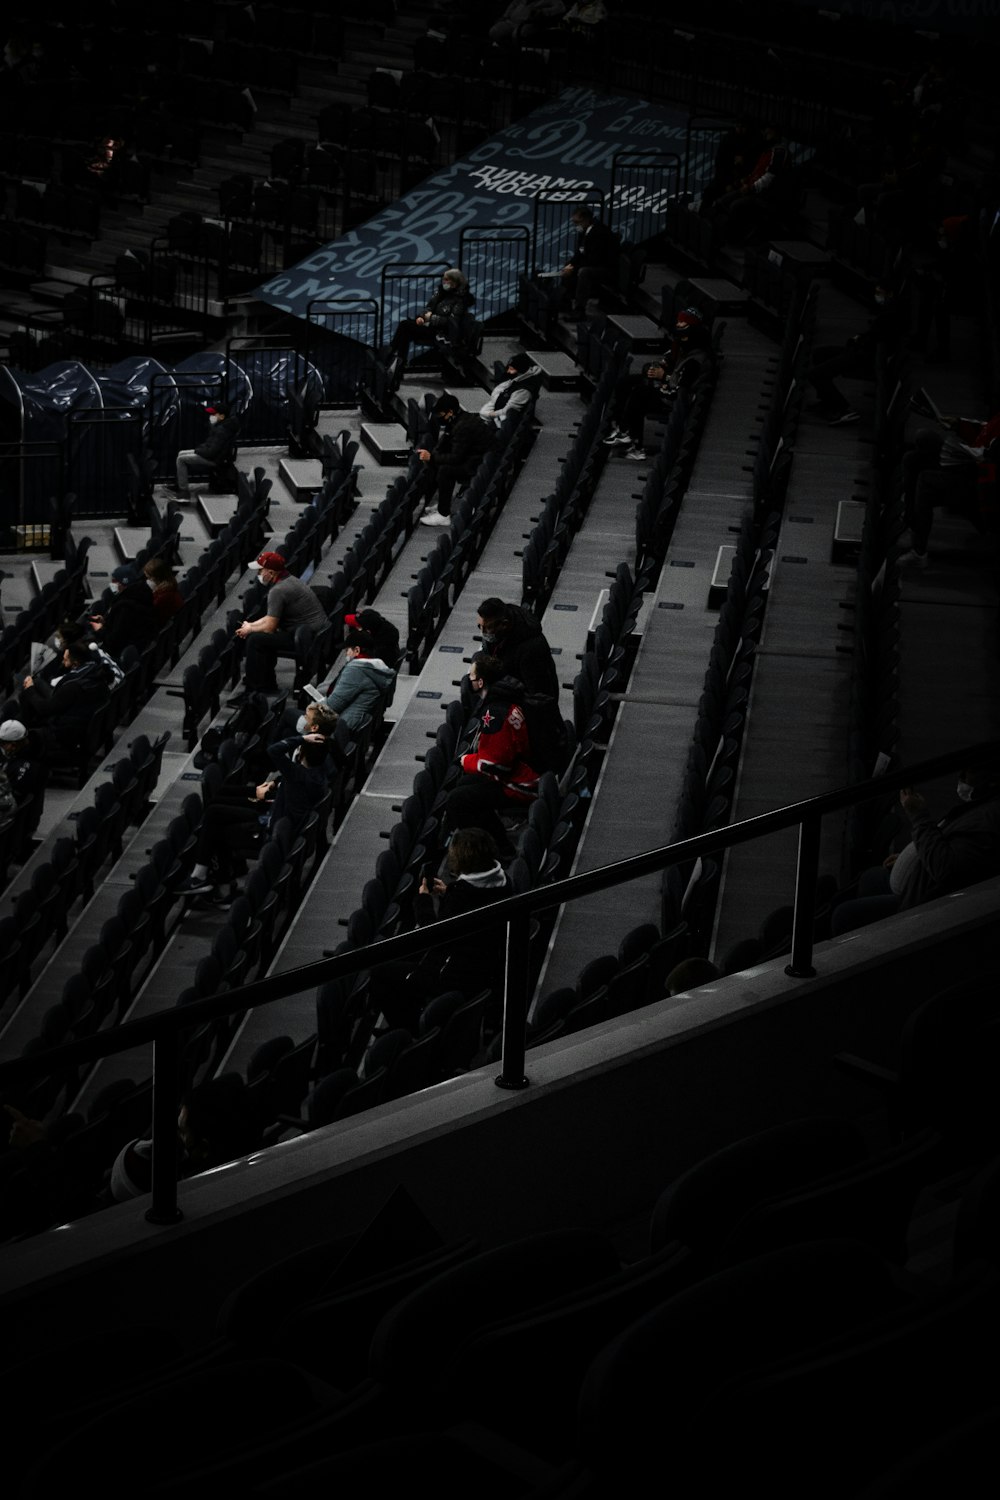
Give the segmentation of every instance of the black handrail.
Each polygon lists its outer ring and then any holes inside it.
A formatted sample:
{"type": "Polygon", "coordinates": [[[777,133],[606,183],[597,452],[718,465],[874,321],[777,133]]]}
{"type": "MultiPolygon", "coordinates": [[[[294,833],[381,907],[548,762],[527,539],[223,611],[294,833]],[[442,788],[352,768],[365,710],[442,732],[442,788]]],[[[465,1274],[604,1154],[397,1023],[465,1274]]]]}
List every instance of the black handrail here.
{"type": "Polygon", "coordinates": [[[60,1070],[64,1065],[93,1061],[153,1041],[153,1201],[146,1218],[163,1225],[177,1221],[175,1124],[178,1104],[178,1036],[203,1022],[271,1003],[303,990],[352,975],[386,961],[416,957],[429,947],[507,925],[501,1071],[495,1083],[506,1090],[527,1087],[525,1069],[529,923],[532,914],[796,825],[800,828],[791,958],[785,972],[794,977],[813,977],[813,915],[822,817],[965,767],[1000,762],[1000,741],[988,741],[938,756],[901,770],[820,795],[507,898],[491,906],[377,942],[362,948],[268,977],[222,995],[151,1015],[47,1052],[0,1063],[0,1088],[60,1070]]]}

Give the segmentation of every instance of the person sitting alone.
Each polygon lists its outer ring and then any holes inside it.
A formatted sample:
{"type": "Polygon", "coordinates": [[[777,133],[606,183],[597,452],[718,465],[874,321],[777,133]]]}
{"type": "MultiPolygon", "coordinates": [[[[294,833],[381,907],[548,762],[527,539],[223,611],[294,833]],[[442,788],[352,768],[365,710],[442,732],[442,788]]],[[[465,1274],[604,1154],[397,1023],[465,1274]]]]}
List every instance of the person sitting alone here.
{"type": "Polygon", "coordinates": [[[204,407],[209,423],[209,432],[200,444],[192,449],[179,451],[176,461],[176,491],[182,498],[189,498],[191,477],[211,477],[231,455],[236,438],[236,422],[222,405],[204,407]]]}
{"type": "Polygon", "coordinates": [[[438,399],[432,412],[439,425],[437,438],[432,448],[417,449],[417,458],[428,467],[429,485],[421,524],[428,526],[449,526],[452,498],[457,481],[471,479],[484,456],[494,444],[495,428],[478,415],[464,410],[456,396],[446,391],[438,399]]]}
{"type": "Polygon", "coordinates": [[[268,551],[260,554],[256,560],[260,582],[268,589],[263,615],[242,621],[235,631],[236,637],[246,642],[242,688],[226,702],[228,707],[241,707],[254,692],[277,693],[276,661],[280,654],[292,654],[295,648],[295,632],[303,625],[314,631],[320,631],[327,623],[327,616],[318,594],[306,583],[289,572],[284,555],[268,551]]]}
{"type": "Polygon", "coordinates": [[[834,904],[831,914],[831,934],[839,935],[1000,873],[1000,766],[986,766],[961,769],[956,788],[958,800],[940,819],[935,819],[924,796],[913,788],[904,788],[899,795],[900,805],[910,824],[911,839],[900,851],[890,854],[882,864],[862,872],[853,895],[834,904]]]}
{"type": "Polygon", "coordinates": [[[625,457],[635,461],[646,458],[643,433],[646,416],[656,416],[665,421],[678,394],[691,390],[709,366],[712,359],[711,336],[698,308],[687,308],[677,314],[670,348],[664,356],[643,365],[639,374],[626,374],[618,381],[612,400],[612,425],[604,441],[605,446],[627,450],[625,457]]]}
{"type": "Polygon", "coordinates": [[[294,835],[328,790],[329,782],[327,763],[330,747],[326,735],[313,732],[286,738],[271,745],[267,751],[273,770],[261,784],[241,789],[232,797],[218,796],[208,804],[197,843],[193,871],[173,888],[184,897],[215,896],[219,888],[236,880],[278,821],[287,817],[294,835]]]}
{"type": "Polygon", "coordinates": [[[396,390],[402,379],[411,345],[415,343],[426,345],[444,344],[452,346],[461,345],[468,332],[475,298],[469,287],[468,280],[461,268],[453,267],[444,272],[439,289],[432,295],[422,313],[414,318],[403,319],[398,325],[385,352],[390,388],[396,390]]]}
{"type": "Polygon", "coordinates": [[[44,790],[47,782],[47,771],[38,746],[36,733],[29,732],[23,723],[15,719],[9,719],[0,724],[0,771],[5,777],[16,806],[19,807],[37,797],[37,808],[27,833],[32,835],[42,814],[44,790]]]}

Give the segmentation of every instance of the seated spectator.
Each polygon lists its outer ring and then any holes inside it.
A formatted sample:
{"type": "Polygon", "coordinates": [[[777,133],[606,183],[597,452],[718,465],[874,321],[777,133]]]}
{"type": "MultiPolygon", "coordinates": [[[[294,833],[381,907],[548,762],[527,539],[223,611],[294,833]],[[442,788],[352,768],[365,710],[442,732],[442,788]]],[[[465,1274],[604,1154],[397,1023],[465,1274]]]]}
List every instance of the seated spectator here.
{"type": "Polygon", "coordinates": [[[899,802],[910,823],[911,840],[899,852],[890,854],[882,865],[861,872],[854,894],[834,905],[831,914],[831,935],[836,936],[1000,873],[1000,766],[961,769],[956,788],[958,802],[939,819],[934,818],[924,797],[912,787],[901,790],[899,802]]]}
{"type": "Polygon", "coordinates": [[[910,547],[897,558],[897,566],[904,570],[923,569],[929,564],[928,547],[935,508],[943,506],[966,517],[978,527],[984,526],[979,493],[982,468],[991,462],[1000,448],[1000,416],[1000,411],[984,423],[947,414],[940,418],[945,435],[926,428],[917,430],[913,447],[904,453],[902,463],[904,519],[909,530],[910,547]]]}
{"type": "Polygon", "coordinates": [[[394,667],[398,666],[401,654],[399,630],[394,624],[372,608],[366,608],[354,614],[344,615],[344,624],[350,630],[362,631],[368,634],[374,645],[373,655],[394,667]]]}
{"type": "Polygon", "coordinates": [[[901,298],[890,288],[882,284],[876,284],[874,291],[875,310],[867,329],[850,337],[843,345],[818,347],[814,350],[806,377],[817,392],[816,410],[833,426],[853,424],[860,420],[860,415],[835,384],[836,377],[863,378],[873,375],[879,345],[897,348],[904,331],[905,307],[901,298]]]}
{"type": "Polygon", "coordinates": [[[277,693],[276,662],[280,653],[291,654],[294,649],[295,632],[302,624],[317,632],[327,623],[327,615],[317,594],[309,585],[289,572],[284,556],[275,552],[262,552],[256,560],[260,581],[268,589],[264,615],[252,620],[244,620],[236,630],[236,636],[247,643],[241,690],[227,702],[227,707],[240,707],[253,692],[277,693]]]}
{"type": "Polygon", "coordinates": [[[323,733],[290,736],[269,746],[268,754],[273,770],[269,778],[254,787],[237,790],[233,796],[216,797],[208,804],[196,847],[196,860],[191,875],[178,882],[173,889],[186,896],[214,896],[219,887],[234,881],[265,840],[271,827],[283,818],[288,818],[295,833],[326,793],[329,783],[327,761],[330,747],[323,733]]]}
{"type": "MultiPolygon", "coordinates": [[[[246,1086],[240,1074],[230,1073],[195,1084],[185,1095],[180,1106],[177,1123],[178,1179],[185,1180],[254,1151],[261,1145],[261,1127],[246,1093],[246,1086]]],[[[152,1186],[152,1136],[133,1140],[122,1148],[111,1167],[103,1197],[105,1203],[122,1203],[149,1193],[152,1186]]]]}
{"type": "Polygon", "coordinates": [[[520,702],[524,695],[524,685],[507,674],[505,664],[498,658],[481,651],[474,656],[468,672],[469,684],[479,700],[470,747],[460,758],[462,774],[448,796],[441,825],[446,835],[461,827],[478,826],[491,835],[502,855],[514,852],[500,813],[526,807],[536,797],[539,774],[532,764],[526,714],[520,702]]]}
{"type": "Polygon", "coordinates": [[[680,392],[692,389],[713,360],[711,336],[698,309],[688,307],[677,314],[670,349],[665,355],[644,365],[638,374],[627,374],[618,381],[612,401],[612,426],[604,442],[607,447],[627,449],[626,457],[637,461],[646,458],[642,435],[646,416],[668,417],[672,403],[680,392]]]}
{"type": "Polygon", "coordinates": [[[116,595],[105,614],[92,614],[89,618],[90,626],[103,649],[118,661],[125,646],[132,645],[141,650],[156,634],[159,623],[151,592],[142,574],[132,564],[121,564],[111,573],[111,584],[116,595]]]}
{"type": "Polygon", "coordinates": [[[575,251],[561,271],[563,297],[575,317],[582,318],[586,316],[588,302],[598,300],[601,292],[615,280],[618,271],[619,239],[609,227],[596,217],[593,210],[587,204],[579,204],[572,210],[571,221],[579,233],[575,251]]]}
{"type": "Polygon", "coordinates": [[[477,628],[485,651],[502,662],[506,674],[521,683],[527,693],[547,695],[558,701],[559,683],[553,656],[540,624],[530,612],[518,605],[506,603],[497,597],[492,596],[482,601],[477,611],[477,628]]]}
{"type": "Polygon", "coordinates": [[[143,574],[152,592],[152,600],[158,622],[161,626],[183,607],[184,600],[179,588],[176,574],[162,558],[150,558],[143,567],[143,574]]]}
{"type": "Polygon", "coordinates": [[[392,702],[397,674],[395,665],[390,665],[376,655],[375,642],[364,630],[348,632],[344,644],[348,660],[327,691],[326,706],[337,714],[349,729],[356,730],[367,716],[375,716],[392,702]]]}
{"type": "Polygon", "coordinates": [[[566,7],[563,0],[510,0],[501,15],[489,29],[488,35],[491,42],[498,45],[516,42],[535,42],[546,35],[565,14],[566,7]]]}
{"type": "Polygon", "coordinates": [[[717,198],[706,210],[716,228],[718,243],[745,244],[759,224],[764,213],[776,207],[780,209],[786,208],[792,179],[790,153],[779,126],[772,120],[763,129],[764,147],[752,168],[733,189],[717,198]]]}
{"type": "Polygon", "coordinates": [[[388,361],[388,372],[391,388],[396,389],[401,381],[411,345],[415,343],[427,345],[444,344],[450,346],[460,345],[467,336],[472,320],[472,307],[476,299],[469,288],[467,276],[458,268],[454,267],[444,272],[440,286],[419,316],[401,320],[383,354],[388,361]]]}
{"type": "Polygon", "coordinates": [[[439,431],[433,449],[419,448],[416,456],[428,467],[429,483],[421,524],[428,526],[449,526],[453,492],[458,481],[472,478],[484,456],[494,444],[495,428],[478,415],[463,410],[457,397],[445,391],[435,404],[432,414],[439,422],[439,431]]]}
{"type": "Polygon", "coordinates": [[[488,399],[479,410],[480,418],[491,423],[499,430],[515,414],[532,405],[536,401],[542,382],[542,370],[525,351],[516,351],[507,361],[504,379],[493,388],[488,399]]]}
{"type": "MultiPolygon", "coordinates": [[[[416,1033],[421,1010],[430,999],[449,990],[460,990],[468,999],[486,987],[503,984],[505,933],[501,927],[490,940],[485,933],[472,935],[459,942],[453,940],[431,948],[417,960],[383,963],[371,970],[372,1010],[381,1014],[390,1027],[404,1027],[416,1033]]],[[[442,875],[425,870],[412,908],[417,925],[421,927],[478,909],[509,894],[509,883],[501,865],[495,840],[480,827],[457,828],[449,843],[442,875]]]]}
{"type": "Polygon", "coordinates": [[[42,757],[48,765],[55,764],[80,748],[85,730],[95,713],[106,704],[110,695],[110,685],[103,665],[82,641],[72,641],[63,652],[64,673],[53,683],[28,675],[23,682],[20,717],[28,728],[38,728],[42,757]]]}
{"type": "Polygon", "coordinates": [[[700,212],[706,214],[714,202],[727,193],[735,191],[752,169],[760,154],[764,143],[755,125],[747,117],[739,117],[720,139],[713,164],[713,178],[703,193],[699,207],[700,212]]]}
{"type": "MultiPolygon", "coordinates": [[[[5,776],[16,803],[20,805],[34,798],[39,792],[43,792],[47,782],[47,772],[35,734],[29,732],[23,723],[15,719],[9,719],[0,724],[0,768],[5,776]]],[[[43,804],[39,802],[38,813],[40,817],[43,804]]],[[[38,818],[28,831],[33,832],[38,818]]]]}
{"type": "Polygon", "coordinates": [[[190,494],[190,481],[192,476],[212,476],[220,466],[231,458],[238,433],[238,425],[235,417],[230,417],[226,409],[219,405],[205,407],[209,423],[209,431],[204,440],[193,449],[179,451],[176,461],[176,493],[187,499],[190,494]]]}

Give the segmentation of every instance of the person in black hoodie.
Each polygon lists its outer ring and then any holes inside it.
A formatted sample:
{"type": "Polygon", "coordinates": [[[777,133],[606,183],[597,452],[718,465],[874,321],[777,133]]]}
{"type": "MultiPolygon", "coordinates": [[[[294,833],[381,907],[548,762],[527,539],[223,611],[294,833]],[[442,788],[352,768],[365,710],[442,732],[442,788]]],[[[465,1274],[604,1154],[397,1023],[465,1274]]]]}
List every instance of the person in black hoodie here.
{"type": "Polygon", "coordinates": [[[477,611],[477,627],[485,650],[500,659],[507,675],[521,683],[528,694],[548,696],[558,702],[559,682],[551,650],[538,621],[525,609],[492,596],[482,601],[477,611]]]}
{"type": "Polygon", "coordinates": [[[220,406],[209,406],[205,408],[209,423],[209,431],[201,443],[193,449],[179,451],[176,461],[176,492],[184,498],[190,497],[189,483],[192,474],[204,477],[214,472],[234,450],[233,445],[237,435],[236,417],[230,417],[225,409],[220,406]]]}
{"type": "Polygon", "coordinates": [[[494,427],[477,415],[463,410],[457,397],[446,391],[439,398],[431,412],[439,424],[439,433],[433,449],[419,448],[416,455],[429,468],[430,480],[425,513],[421,518],[421,524],[429,526],[448,526],[450,519],[452,497],[456,482],[473,477],[482,458],[494,444],[494,427]],[[436,496],[436,507],[432,508],[432,501],[436,496]]]}
{"type": "Polygon", "coordinates": [[[92,614],[88,620],[101,647],[117,660],[126,646],[133,645],[140,650],[154,637],[159,627],[159,621],[151,589],[142,573],[126,563],[114,569],[111,575],[111,582],[116,594],[106,614],[92,614]]]}

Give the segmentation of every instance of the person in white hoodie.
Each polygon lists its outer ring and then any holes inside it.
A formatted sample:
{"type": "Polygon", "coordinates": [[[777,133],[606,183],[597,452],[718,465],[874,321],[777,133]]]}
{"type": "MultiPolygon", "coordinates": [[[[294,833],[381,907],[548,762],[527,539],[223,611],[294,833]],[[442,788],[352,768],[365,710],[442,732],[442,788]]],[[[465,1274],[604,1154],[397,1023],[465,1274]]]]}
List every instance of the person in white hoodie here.
{"type": "MultiPolygon", "coordinates": [[[[502,993],[506,929],[501,926],[492,934],[479,933],[431,947],[418,961],[398,961],[380,965],[371,971],[371,997],[389,1026],[403,1026],[416,1034],[422,1009],[429,1000],[448,991],[458,991],[468,999],[485,989],[493,989],[495,1003],[502,993]]],[[[480,909],[511,893],[494,838],[480,827],[456,829],[448,846],[443,872],[425,870],[413,906],[414,919],[420,927],[480,909]]]]}
{"type": "Polygon", "coordinates": [[[499,429],[515,414],[522,411],[536,401],[542,382],[542,369],[526,351],[516,351],[507,361],[504,379],[493,388],[488,399],[479,410],[479,416],[499,429]]]}

